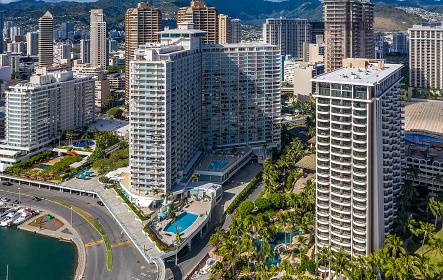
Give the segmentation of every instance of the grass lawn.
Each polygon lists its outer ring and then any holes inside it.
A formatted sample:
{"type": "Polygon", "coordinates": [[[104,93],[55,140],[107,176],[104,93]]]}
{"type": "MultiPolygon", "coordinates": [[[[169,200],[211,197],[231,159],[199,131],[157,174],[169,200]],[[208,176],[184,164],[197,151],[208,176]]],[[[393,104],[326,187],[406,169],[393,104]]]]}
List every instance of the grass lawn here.
{"type": "MultiPolygon", "coordinates": [[[[425,254],[425,256],[431,257],[430,258],[433,263],[438,264],[442,262],[443,261],[443,257],[439,252],[435,251],[430,251],[429,245],[424,245],[423,247],[417,248],[419,249],[415,252],[418,254],[426,253],[425,254]]],[[[436,238],[443,239],[443,230],[440,230],[440,231],[436,233],[436,238]]]]}

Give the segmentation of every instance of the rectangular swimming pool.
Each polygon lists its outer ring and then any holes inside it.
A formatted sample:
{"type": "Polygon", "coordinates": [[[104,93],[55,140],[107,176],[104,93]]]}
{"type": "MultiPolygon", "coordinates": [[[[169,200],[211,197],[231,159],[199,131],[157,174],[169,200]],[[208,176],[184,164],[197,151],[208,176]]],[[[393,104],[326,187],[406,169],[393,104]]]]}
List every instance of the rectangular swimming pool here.
{"type": "Polygon", "coordinates": [[[164,229],[164,231],[175,234],[177,233],[181,233],[188,229],[197,219],[198,215],[189,212],[185,212],[180,214],[180,215],[176,217],[175,221],[169,223],[164,229]]]}
{"type": "Polygon", "coordinates": [[[47,164],[39,164],[37,167],[41,169],[47,169],[51,167],[53,165],[47,164]]]}
{"type": "Polygon", "coordinates": [[[219,161],[213,161],[208,165],[208,169],[214,171],[220,171],[222,170],[228,165],[229,161],[221,160],[219,161]]]}

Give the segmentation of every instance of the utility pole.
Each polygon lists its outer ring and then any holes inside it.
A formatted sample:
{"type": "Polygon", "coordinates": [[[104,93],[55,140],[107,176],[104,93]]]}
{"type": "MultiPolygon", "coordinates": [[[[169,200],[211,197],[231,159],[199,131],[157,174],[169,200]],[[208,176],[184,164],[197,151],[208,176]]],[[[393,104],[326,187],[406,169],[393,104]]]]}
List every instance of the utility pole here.
{"type": "Polygon", "coordinates": [[[18,193],[19,195],[18,204],[22,203],[21,202],[21,189],[22,188],[18,187],[18,193]]]}
{"type": "Polygon", "coordinates": [[[70,208],[70,223],[73,228],[72,217],[72,205],[70,208]]]}

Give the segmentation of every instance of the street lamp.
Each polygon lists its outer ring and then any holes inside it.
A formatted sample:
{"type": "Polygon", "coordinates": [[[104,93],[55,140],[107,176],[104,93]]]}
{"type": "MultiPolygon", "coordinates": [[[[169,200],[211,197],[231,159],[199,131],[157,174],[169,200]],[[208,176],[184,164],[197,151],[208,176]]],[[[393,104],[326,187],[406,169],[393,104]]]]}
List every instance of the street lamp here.
{"type": "Polygon", "coordinates": [[[72,205],[70,208],[70,223],[73,228],[72,217],[72,205]]]}
{"type": "Polygon", "coordinates": [[[21,188],[19,186],[18,188],[18,193],[19,195],[18,204],[22,203],[21,202],[21,191],[20,193],[21,188]]]}

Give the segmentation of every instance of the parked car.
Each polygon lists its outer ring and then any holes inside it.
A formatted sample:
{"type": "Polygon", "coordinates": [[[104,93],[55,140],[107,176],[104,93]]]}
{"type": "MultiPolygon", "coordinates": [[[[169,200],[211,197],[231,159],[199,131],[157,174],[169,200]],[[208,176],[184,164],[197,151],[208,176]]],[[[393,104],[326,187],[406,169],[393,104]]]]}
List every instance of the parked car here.
{"type": "Polygon", "coordinates": [[[31,199],[34,201],[38,202],[42,200],[40,197],[35,196],[31,199]]]}
{"type": "Polygon", "coordinates": [[[97,204],[101,206],[104,206],[104,203],[101,201],[97,201],[97,204]]]}
{"type": "Polygon", "coordinates": [[[2,185],[9,186],[14,185],[10,182],[6,181],[7,182],[3,182],[2,185]]]}

